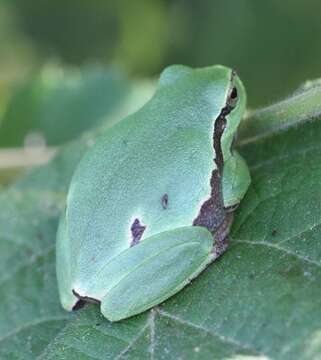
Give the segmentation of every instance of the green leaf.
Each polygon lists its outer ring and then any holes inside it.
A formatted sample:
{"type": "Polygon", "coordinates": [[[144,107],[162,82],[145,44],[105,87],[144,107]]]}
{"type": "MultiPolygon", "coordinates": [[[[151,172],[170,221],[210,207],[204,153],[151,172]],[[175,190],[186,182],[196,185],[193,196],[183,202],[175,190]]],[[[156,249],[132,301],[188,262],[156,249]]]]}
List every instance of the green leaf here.
{"type": "MultiPolygon", "coordinates": [[[[42,163],[47,162],[47,158],[51,157],[56,147],[27,149],[22,148],[25,142],[44,140],[48,145],[56,145],[78,136],[85,130],[91,129],[95,132],[110,126],[140,106],[144,104],[154,91],[154,82],[145,80],[130,82],[117,72],[107,68],[99,67],[86,67],[79,72],[54,68],[45,69],[42,74],[37,77],[15,93],[6,109],[2,124],[0,119],[0,186],[5,186],[16,178],[27,168],[34,166],[37,162],[42,163]],[[1,149],[4,145],[10,147],[15,146],[21,148],[1,149]]],[[[78,149],[71,155],[79,159],[82,154],[78,149]]],[[[73,169],[68,162],[66,171],[70,173],[73,169]]],[[[91,144],[93,135],[87,135],[87,141],[91,144]]]]}
{"type": "Polygon", "coordinates": [[[90,142],[87,137],[66,147],[60,155],[48,165],[34,171],[0,196],[0,243],[0,358],[11,359],[213,359],[319,359],[321,355],[321,150],[320,143],[321,117],[315,121],[301,122],[299,127],[286,129],[278,135],[264,137],[240,146],[241,152],[251,167],[252,184],[235,217],[229,250],[190,285],[173,298],[149,312],[118,323],[111,324],[101,316],[97,306],[89,305],[75,313],[67,313],[60,308],[55,275],[55,235],[59,213],[63,206],[68,185],[74,166],[90,142]]]}

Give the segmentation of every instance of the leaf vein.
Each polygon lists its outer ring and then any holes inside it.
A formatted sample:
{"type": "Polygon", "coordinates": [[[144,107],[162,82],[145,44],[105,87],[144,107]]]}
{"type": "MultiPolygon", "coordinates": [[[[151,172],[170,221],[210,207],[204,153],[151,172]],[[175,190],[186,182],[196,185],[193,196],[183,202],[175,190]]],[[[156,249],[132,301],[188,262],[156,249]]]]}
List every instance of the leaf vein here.
{"type": "Polygon", "coordinates": [[[321,267],[320,263],[298,254],[297,253],[281,247],[276,244],[274,244],[266,242],[261,241],[261,242],[246,240],[238,240],[234,239],[233,242],[243,244],[264,246],[286,253],[287,255],[295,257],[310,264],[314,265],[318,267],[321,267]]]}
{"type": "Polygon", "coordinates": [[[217,333],[204,327],[205,326],[198,325],[186,320],[182,319],[163,310],[159,310],[158,313],[163,316],[168,318],[174,321],[192,328],[203,331],[212,336],[217,338],[222,341],[226,343],[229,343],[240,348],[254,351],[258,353],[258,351],[247,344],[243,344],[234,339],[231,338],[217,333]]]}

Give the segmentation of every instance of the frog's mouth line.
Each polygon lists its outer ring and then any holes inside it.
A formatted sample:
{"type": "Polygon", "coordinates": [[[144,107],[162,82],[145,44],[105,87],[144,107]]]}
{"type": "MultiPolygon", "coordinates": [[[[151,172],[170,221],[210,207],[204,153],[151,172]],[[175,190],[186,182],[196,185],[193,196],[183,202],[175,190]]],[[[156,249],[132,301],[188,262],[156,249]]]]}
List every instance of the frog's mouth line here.
{"type": "Polygon", "coordinates": [[[224,207],[223,191],[222,186],[222,181],[224,162],[221,141],[227,122],[226,118],[236,106],[237,100],[237,89],[233,84],[233,80],[236,74],[232,71],[231,76],[229,93],[225,105],[216,119],[215,118],[213,137],[213,146],[215,153],[215,157],[214,161],[217,167],[212,172],[210,183],[211,189],[211,194],[209,199],[202,204],[198,215],[193,222],[193,226],[199,226],[206,227],[215,237],[216,243],[215,247],[219,247],[212,252],[221,253],[226,249],[226,243],[233,216],[232,211],[230,211],[224,207]]]}

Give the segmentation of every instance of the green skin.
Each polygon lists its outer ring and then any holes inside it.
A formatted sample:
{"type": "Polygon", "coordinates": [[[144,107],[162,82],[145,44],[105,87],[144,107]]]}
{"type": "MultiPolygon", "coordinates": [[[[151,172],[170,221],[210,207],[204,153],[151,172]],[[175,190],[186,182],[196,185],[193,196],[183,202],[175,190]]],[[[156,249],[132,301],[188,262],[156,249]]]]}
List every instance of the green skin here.
{"type": "Polygon", "coordinates": [[[237,152],[232,149],[233,139],[245,109],[246,97],[243,85],[231,69],[220,66],[196,69],[180,66],[171,66],[162,73],[157,91],[151,100],[139,111],[121,121],[107,131],[87,153],[80,163],[73,177],[68,194],[66,213],[62,215],[57,238],[57,272],[60,296],[63,307],[68,311],[77,308],[85,302],[98,302],[102,313],[109,321],[117,321],[142,312],[162,302],[176,293],[197,276],[226,249],[228,232],[232,217],[232,211],[244,196],[250,183],[249,171],[244,161],[237,152]]]}

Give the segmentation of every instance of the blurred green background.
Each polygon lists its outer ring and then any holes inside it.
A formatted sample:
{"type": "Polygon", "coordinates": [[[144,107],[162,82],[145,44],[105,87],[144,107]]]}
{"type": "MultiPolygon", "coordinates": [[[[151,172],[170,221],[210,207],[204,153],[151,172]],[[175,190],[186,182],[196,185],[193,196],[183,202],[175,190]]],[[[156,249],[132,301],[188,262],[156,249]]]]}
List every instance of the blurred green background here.
{"type": "Polygon", "coordinates": [[[41,131],[48,145],[59,145],[77,136],[84,130],[100,123],[102,117],[114,106],[124,98],[138,79],[155,78],[164,67],[173,63],[181,63],[192,66],[203,66],[220,63],[234,68],[246,85],[250,108],[269,104],[291,92],[303,81],[321,76],[321,2],[316,0],[270,0],[266,1],[246,0],[134,0],[103,1],[99,0],[0,0],[0,148],[18,147],[24,144],[29,131],[41,131]]]}
{"type": "Polygon", "coordinates": [[[244,0],[204,0],[200,1],[186,0],[119,0],[115,1],[85,0],[10,0],[2,1],[0,9],[0,36],[1,46],[0,59],[2,88],[4,81],[16,80],[48,61],[77,65],[90,62],[111,63],[118,65],[131,75],[144,76],[157,75],[164,66],[173,63],[182,63],[194,66],[201,66],[218,63],[229,65],[236,69],[247,86],[250,104],[254,106],[268,103],[285,94],[303,80],[320,76],[321,72],[321,2],[316,0],[270,0],[266,1],[244,0]]]}

